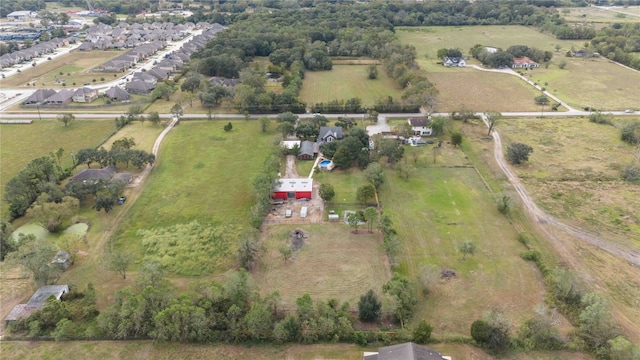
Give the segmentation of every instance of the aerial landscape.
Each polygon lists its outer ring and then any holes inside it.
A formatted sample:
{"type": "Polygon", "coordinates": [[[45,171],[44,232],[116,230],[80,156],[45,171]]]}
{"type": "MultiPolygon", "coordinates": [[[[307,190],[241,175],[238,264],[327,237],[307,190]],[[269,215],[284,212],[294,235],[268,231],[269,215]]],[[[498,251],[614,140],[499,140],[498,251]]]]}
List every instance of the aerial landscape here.
{"type": "Polygon", "coordinates": [[[1,359],[363,359],[367,360],[440,359],[585,359],[640,360],[640,0],[28,0],[0,2],[0,333],[1,359]]]}

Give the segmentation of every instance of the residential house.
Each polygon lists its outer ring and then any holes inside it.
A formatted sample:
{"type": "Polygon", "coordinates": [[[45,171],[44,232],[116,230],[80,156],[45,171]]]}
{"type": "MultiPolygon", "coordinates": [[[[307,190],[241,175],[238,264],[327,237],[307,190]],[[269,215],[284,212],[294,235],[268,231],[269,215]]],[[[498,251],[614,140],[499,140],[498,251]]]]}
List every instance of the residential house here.
{"type": "Polygon", "coordinates": [[[60,91],[46,99],[45,98],[44,104],[51,105],[57,105],[61,106],[69,104],[72,100],[76,90],[70,89],[62,89],[60,91]]]}
{"type": "Polygon", "coordinates": [[[133,77],[133,80],[137,80],[146,82],[147,83],[155,85],[157,82],[157,78],[147,72],[136,72],[133,77]]]}
{"type": "Polygon", "coordinates": [[[106,182],[111,182],[120,181],[125,183],[129,183],[133,178],[132,174],[128,173],[118,173],[116,166],[109,166],[104,168],[98,169],[94,169],[88,168],[80,171],[69,180],[72,181],[80,181],[84,183],[96,183],[101,181],[106,182]]]}
{"type": "Polygon", "coordinates": [[[74,95],[73,95],[72,99],[74,102],[78,102],[85,103],[94,101],[98,96],[98,90],[87,87],[82,87],[75,91],[74,95]]]}
{"type": "Polygon", "coordinates": [[[379,348],[377,352],[364,352],[363,357],[364,360],[452,360],[451,356],[444,356],[439,352],[424,346],[411,342],[407,343],[399,344],[379,348]]]}
{"type": "Polygon", "coordinates": [[[6,15],[7,19],[11,21],[25,21],[29,19],[32,19],[36,17],[37,13],[33,11],[14,11],[6,15]]]}
{"type": "Polygon", "coordinates": [[[209,79],[210,84],[213,85],[220,85],[226,87],[234,87],[240,84],[240,80],[238,79],[230,79],[219,77],[214,76],[209,79]]]}
{"type": "Polygon", "coordinates": [[[55,94],[56,94],[56,91],[52,89],[38,89],[22,103],[25,105],[28,105],[39,104],[43,103],[45,100],[55,94]]]}
{"type": "Polygon", "coordinates": [[[150,93],[155,87],[155,83],[151,83],[141,80],[134,80],[129,82],[125,85],[125,89],[128,93],[133,94],[139,94],[144,95],[150,93]]]}
{"type": "Polygon", "coordinates": [[[523,68],[527,69],[538,68],[539,66],[538,62],[533,61],[527,57],[522,57],[520,58],[514,58],[511,67],[514,68],[523,68]]]}
{"type": "Polygon", "coordinates": [[[443,60],[443,66],[448,67],[465,67],[466,63],[464,59],[460,57],[445,57],[443,60]]]}
{"type": "Polygon", "coordinates": [[[298,155],[298,159],[304,159],[309,160],[314,159],[317,155],[319,151],[319,147],[317,143],[316,142],[306,141],[302,141],[300,144],[298,155]]]}
{"type": "Polygon", "coordinates": [[[130,100],[130,94],[125,90],[119,87],[115,86],[105,91],[105,95],[112,101],[126,101],[130,100]]]}
{"type": "Polygon", "coordinates": [[[103,64],[103,72],[122,72],[126,70],[132,64],[129,62],[124,60],[114,59],[103,64]]]}
{"type": "Polygon", "coordinates": [[[147,71],[146,74],[150,75],[156,78],[157,81],[161,81],[165,80],[169,78],[169,72],[168,72],[157,67],[153,67],[153,68],[147,71]]]}
{"type": "Polygon", "coordinates": [[[328,127],[323,125],[320,129],[319,134],[317,138],[317,141],[319,144],[327,142],[330,142],[343,139],[344,137],[342,130],[342,127],[330,126],[328,127]]]}
{"type": "Polygon", "coordinates": [[[68,285],[46,285],[39,288],[32,296],[26,304],[19,304],[14,307],[5,319],[6,323],[14,322],[30,315],[34,312],[44,307],[48,298],[52,296],[57,300],[60,300],[62,296],[70,291],[68,285]]]}
{"type": "Polygon", "coordinates": [[[431,120],[430,117],[419,117],[415,118],[409,118],[407,122],[411,125],[414,135],[421,136],[430,136],[432,133],[432,129],[430,125],[431,120]]]}

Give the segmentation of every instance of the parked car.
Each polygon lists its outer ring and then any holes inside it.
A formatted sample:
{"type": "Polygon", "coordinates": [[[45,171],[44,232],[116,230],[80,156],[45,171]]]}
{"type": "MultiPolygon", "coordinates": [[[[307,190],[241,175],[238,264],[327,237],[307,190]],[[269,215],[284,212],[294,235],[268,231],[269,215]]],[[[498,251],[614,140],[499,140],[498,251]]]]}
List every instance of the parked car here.
{"type": "Polygon", "coordinates": [[[285,213],[285,217],[287,218],[291,218],[292,216],[292,210],[288,209],[287,209],[285,213]]]}
{"type": "Polygon", "coordinates": [[[124,204],[126,200],[126,196],[121,196],[118,200],[118,205],[122,205],[124,204]]]}
{"type": "Polygon", "coordinates": [[[635,111],[631,109],[627,109],[623,112],[628,113],[632,113],[635,111]]]}

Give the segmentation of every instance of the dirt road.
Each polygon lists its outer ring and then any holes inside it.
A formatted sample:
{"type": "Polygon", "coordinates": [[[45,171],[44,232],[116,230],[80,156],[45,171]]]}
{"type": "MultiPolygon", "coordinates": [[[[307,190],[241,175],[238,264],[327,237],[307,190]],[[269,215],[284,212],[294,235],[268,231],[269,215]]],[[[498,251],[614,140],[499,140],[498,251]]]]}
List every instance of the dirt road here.
{"type": "MultiPolygon", "coordinates": [[[[511,170],[504,157],[500,135],[497,131],[493,130],[492,134],[494,141],[494,156],[497,163],[509,180],[517,192],[529,215],[540,230],[546,234],[548,239],[552,240],[553,245],[562,253],[567,253],[568,249],[563,237],[557,235],[554,230],[559,230],[583,240],[635,265],[640,267],[640,251],[620,244],[604,240],[597,236],[586,231],[564,223],[556,219],[539,208],[529,195],[517,176],[511,170]]],[[[489,125],[486,118],[483,114],[483,120],[487,126],[489,125]]]]}

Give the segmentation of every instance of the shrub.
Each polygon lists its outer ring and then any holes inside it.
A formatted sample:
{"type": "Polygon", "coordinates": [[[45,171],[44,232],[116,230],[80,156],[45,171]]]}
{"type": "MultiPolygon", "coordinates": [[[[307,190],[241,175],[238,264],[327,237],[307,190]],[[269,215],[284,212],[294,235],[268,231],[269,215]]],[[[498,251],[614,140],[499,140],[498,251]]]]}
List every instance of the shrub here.
{"type": "Polygon", "coordinates": [[[472,338],[479,344],[483,344],[488,340],[490,332],[490,328],[489,324],[482,320],[477,320],[472,323],[470,331],[472,338]]]}
{"type": "Polygon", "coordinates": [[[611,115],[603,114],[601,112],[597,112],[592,114],[589,116],[589,121],[594,123],[601,124],[612,125],[613,123],[611,117],[611,115]]]}
{"type": "Polygon", "coordinates": [[[506,156],[508,161],[513,164],[517,165],[523,162],[528,161],[530,153],[533,152],[533,148],[527,144],[519,143],[513,143],[508,145],[506,152],[506,156]]]}
{"type": "Polygon", "coordinates": [[[527,235],[525,233],[521,232],[517,234],[517,240],[521,243],[526,247],[529,248],[529,239],[527,235]]]}
{"type": "Polygon", "coordinates": [[[433,329],[431,325],[426,322],[425,320],[421,320],[417,327],[413,331],[413,342],[420,344],[424,344],[428,342],[431,338],[431,334],[433,329]]]}
{"type": "Polygon", "coordinates": [[[381,303],[378,299],[375,293],[370,289],[366,294],[362,295],[358,303],[359,317],[360,320],[366,322],[373,322],[378,321],[380,314],[381,307],[381,303]]]}
{"type": "Polygon", "coordinates": [[[511,199],[508,195],[503,195],[496,200],[497,207],[500,213],[504,215],[508,215],[510,212],[510,207],[511,199]]]}
{"type": "Polygon", "coordinates": [[[528,261],[532,261],[536,262],[540,260],[541,258],[541,254],[539,251],[535,250],[530,250],[523,252],[520,254],[521,258],[528,261]]]}
{"type": "Polygon", "coordinates": [[[633,145],[640,143],[640,122],[634,122],[629,122],[623,125],[621,129],[621,140],[633,145]]]}
{"type": "Polygon", "coordinates": [[[623,166],[622,173],[622,177],[625,181],[632,182],[640,181],[640,164],[632,162],[623,166]]]}

